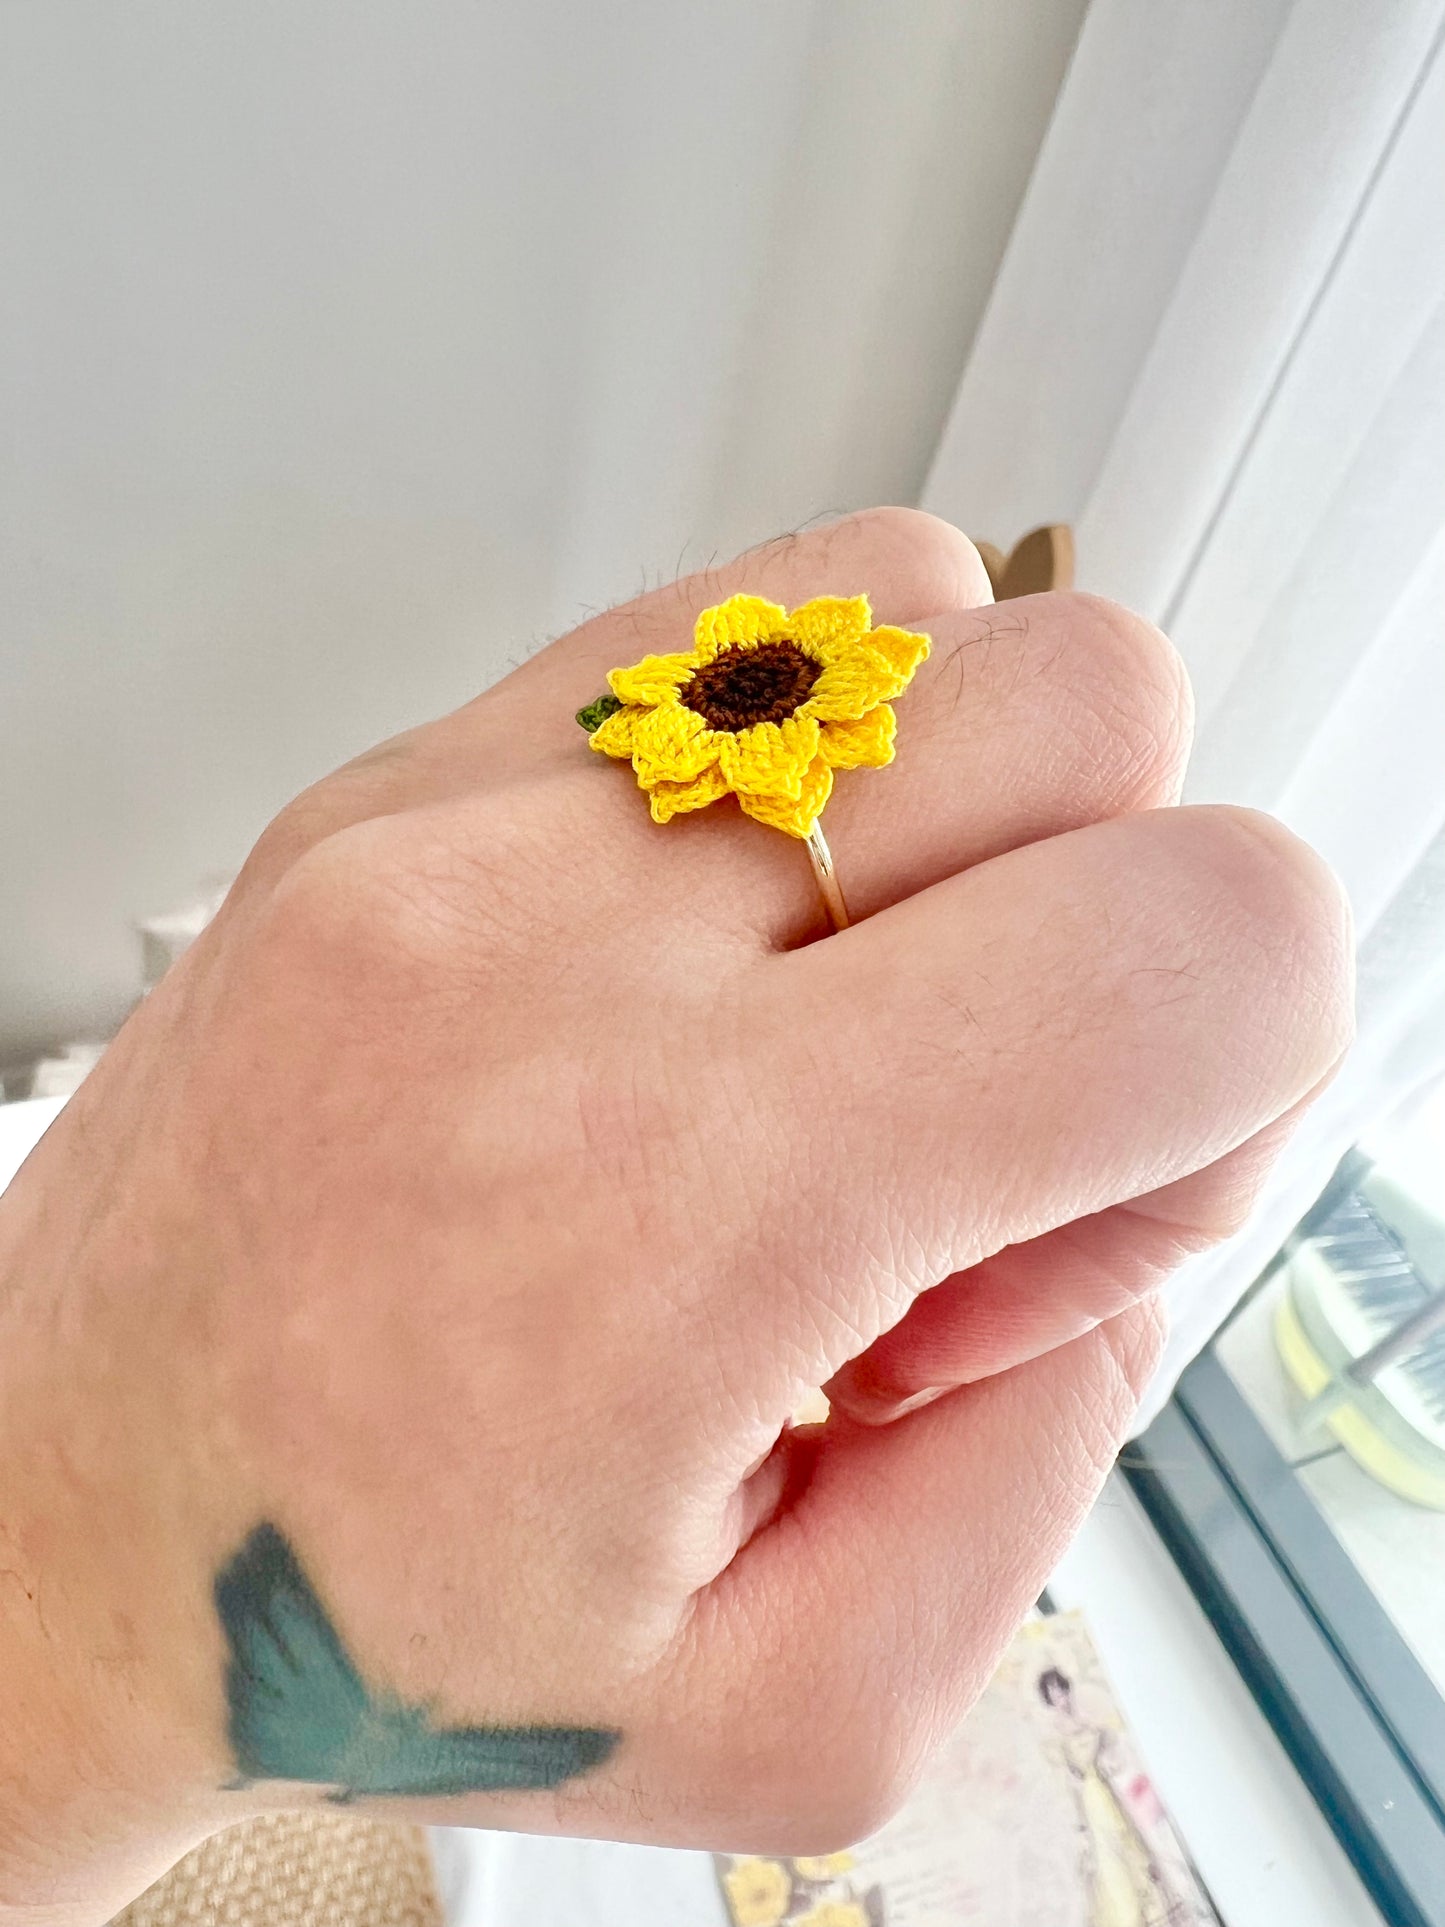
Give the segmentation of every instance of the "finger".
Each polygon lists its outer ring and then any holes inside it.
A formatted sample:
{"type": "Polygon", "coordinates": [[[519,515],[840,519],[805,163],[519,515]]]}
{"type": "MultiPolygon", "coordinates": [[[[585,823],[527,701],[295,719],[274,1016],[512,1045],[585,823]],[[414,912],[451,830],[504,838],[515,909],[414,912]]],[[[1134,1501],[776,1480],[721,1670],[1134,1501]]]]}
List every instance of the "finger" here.
{"type": "MultiPolygon", "coordinates": [[[[714,1187],[735,1168],[755,1218],[759,1194],[774,1202],[753,1266],[729,1278],[728,1326],[754,1373],[771,1369],[768,1341],[792,1372],[818,1368],[817,1385],[899,1320],[919,1292],[1003,1249],[1161,1188],[1226,1156],[1310,1092],[1340,1055],[1350,1031],[1348,916],[1336,882],[1316,857],[1270,819],[1225,808],[1136,815],[1035,844],[960,875],[837,937],[760,966],[744,992],[757,1043],[700,1100],[716,1121],[714,1187]]],[[[744,1203],[721,1191],[724,1221],[744,1203]]],[[[802,1389],[784,1377],[780,1397],[802,1389]]]]}
{"type": "MultiPolygon", "coordinates": [[[[829,1422],[806,1486],[700,1598],[676,1669],[687,1677],[692,1703],[715,1709],[686,1728],[658,1720],[661,1783],[679,1789],[678,1808],[748,1849],[792,1853],[832,1850],[872,1833],[901,1803],[929,1752],[956,1724],[993,1672],[1000,1654],[1094,1500],[1126,1432],[1159,1353],[1158,1323],[1148,1307],[1135,1309],[1047,1357],[960,1391],[890,1428],[829,1422]]],[[[664,1698],[677,1684],[665,1676],[657,1688],[664,1698]]]]}
{"type": "MultiPolygon", "coordinates": [[[[1172,646],[1154,626],[1099,598],[1067,592],[929,618],[934,648],[899,705],[896,759],[886,769],[842,772],[826,813],[826,827],[852,916],[859,921],[961,870],[1025,844],[1123,813],[1177,801],[1190,740],[1192,708],[1187,678],[1172,646]]],[[[578,867],[577,896],[588,895],[584,871],[601,864],[628,907],[627,931],[653,930],[681,965],[691,965],[690,919],[709,934],[722,931],[748,951],[792,948],[821,929],[822,909],[809,864],[795,841],[743,817],[732,800],[655,825],[626,766],[577,757],[552,779],[578,867]]]]}
{"type": "Polygon", "coordinates": [[[934,623],[934,649],[900,704],[896,761],[883,773],[860,771],[839,780],[826,820],[830,843],[848,878],[851,908],[864,917],[955,872],[1027,844],[1113,816],[1177,802],[1192,737],[1192,694],[1181,659],[1155,626],[1096,596],[1066,592],[1025,598],[1004,607],[952,613],[934,623]]]}
{"type": "Polygon", "coordinates": [[[521,755],[543,748],[537,725],[543,716],[558,716],[570,726],[557,735],[570,751],[575,741],[575,709],[604,688],[607,672],[651,654],[690,648],[697,615],[737,593],[757,594],[790,609],[818,595],[867,593],[876,625],[920,623],[940,613],[992,603],[992,589],[974,544],[952,525],[920,510],[889,507],[861,511],[823,526],[774,539],[724,565],[686,577],[592,619],[528,661],[494,690],[485,717],[473,706],[490,731],[504,716],[527,716],[530,725],[521,755]]]}
{"type": "MultiPolygon", "coordinates": [[[[896,759],[886,769],[840,773],[824,824],[853,919],[860,920],[966,868],[1026,844],[1117,815],[1178,801],[1192,732],[1192,700],[1187,677],[1172,644],[1153,625],[1100,598],[1069,592],[1027,598],[1004,607],[957,611],[932,619],[933,650],[898,705],[896,759]]],[[[819,905],[809,866],[788,837],[757,835],[758,827],[727,805],[658,827],[646,821],[640,854],[661,901],[676,903],[684,865],[720,920],[749,921],[773,947],[792,948],[819,925],[819,905]]]]}
{"type": "Polygon", "coordinates": [[[247,867],[251,879],[274,876],[314,843],[354,822],[467,794],[485,783],[574,760],[582,743],[574,712],[604,685],[607,671],[651,653],[690,646],[693,625],[699,612],[739,591],[757,594],[791,607],[819,594],[868,590],[878,622],[906,625],[992,599],[987,575],[972,543],[949,523],[917,510],[885,507],[852,514],[824,526],[777,538],[723,565],[679,580],[590,620],[542,651],[489,691],[449,715],[393,738],[329,775],[294,801],[264,836],[247,867]]]}
{"type": "Polygon", "coordinates": [[[1082,1335],[1159,1288],[1185,1259],[1235,1234],[1246,1220],[1269,1169],[1319,1090],[1317,1085],[1305,1100],[1219,1161],[1146,1195],[1007,1248],[922,1295],[902,1320],[835,1376],[826,1389],[832,1405],[864,1423],[885,1423],[932,1401],[946,1391],[1018,1365],[1082,1335]]]}

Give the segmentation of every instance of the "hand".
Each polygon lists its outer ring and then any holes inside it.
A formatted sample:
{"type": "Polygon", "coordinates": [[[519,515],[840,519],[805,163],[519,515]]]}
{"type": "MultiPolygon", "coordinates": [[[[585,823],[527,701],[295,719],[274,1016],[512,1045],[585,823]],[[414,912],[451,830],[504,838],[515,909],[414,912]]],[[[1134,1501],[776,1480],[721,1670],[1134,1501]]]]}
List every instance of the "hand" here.
{"type": "Polygon", "coordinates": [[[22,1919],[93,1920],[205,1832],[254,1810],[332,1794],[414,1817],[655,1841],[820,1851],[876,1826],[968,1704],[1095,1496],[1157,1354],[1153,1288],[1180,1257],[1237,1226],[1289,1116],[1335,1065],[1349,1036],[1347,915],[1329,874],[1277,824],[1233,809],[1176,809],[1189,706],[1180,664],[1153,628],[1093,598],[1054,594],[993,608],[971,545],[931,517],[883,510],[778,543],[585,624],[459,713],[390,742],[301,796],[266,833],[216,923],[125,1028],[0,1205],[0,1432],[7,1482],[0,1617],[0,1895],[22,1919]],[[826,823],[857,926],[825,941],[803,850],[723,804],[658,828],[625,768],[591,755],[572,718],[615,666],[688,643],[695,612],[742,587],[784,603],[868,589],[878,620],[928,630],[935,650],[901,703],[897,764],[841,778],[826,823]],[[822,1432],[788,1428],[800,1399],[828,1384],[836,1413],[822,1432]]]}

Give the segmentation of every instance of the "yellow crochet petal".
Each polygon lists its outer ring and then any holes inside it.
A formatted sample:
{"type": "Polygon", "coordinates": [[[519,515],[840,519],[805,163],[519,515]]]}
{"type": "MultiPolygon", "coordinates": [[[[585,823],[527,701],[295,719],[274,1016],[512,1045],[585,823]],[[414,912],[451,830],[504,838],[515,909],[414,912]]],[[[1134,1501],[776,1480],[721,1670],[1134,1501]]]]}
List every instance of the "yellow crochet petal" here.
{"type": "Polygon", "coordinates": [[[797,796],[740,792],[738,800],[742,809],[756,820],[803,840],[811,833],[831,793],[834,773],[820,754],[806,772],[797,796]]]}
{"type": "Polygon", "coordinates": [[[648,791],[651,815],[656,822],[665,823],[675,814],[701,809],[728,794],[728,785],[720,770],[714,765],[690,783],[659,782],[648,791]]]}
{"type": "Polygon", "coordinates": [[[832,721],[824,724],[821,733],[820,748],[823,758],[835,769],[885,766],[893,760],[897,717],[889,704],[881,703],[856,720],[832,721]]]}
{"type": "Polygon", "coordinates": [[[694,649],[689,660],[691,667],[702,666],[712,661],[722,650],[740,643],[756,643],[789,632],[789,617],[780,606],[757,596],[738,594],[717,606],[702,612],[697,619],[694,634],[694,649]]]}
{"type": "Polygon", "coordinates": [[[897,627],[883,626],[871,630],[867,639],[868,646],[881,656],[894,672],[902,678],[895,693],[900,694],[930,650],[930,640],[927,635],[910,632],[897,627]]]}
{"type": "Polygon", "coordinates": [[[788,618],[788,633],[819,662],[826,664],[833,662],[868,635],[872,609],[866,594],[847,598],[829,596],[817,597],[793,610],[788,618]]]}
{"type": "Polygon", "coordinates": [[[640,711],[632,734],[632,760],[639,782],[648,789],[661,782],[689,784],[719,762],[719,744],[726,739],[709,730],[702,716],[683,705],[675,704],[640,711]]]}
{"type": "Polygon", "coordinates": [[[847,661],[836,663],[823,669],[802,708],[826,725],[836,722],[857,721],[878,705],[901,692],[902,682],[883,660],[865,647],[854,649],[847,661]]]}
{"type": "Polygon", "coordinates": [[[819,725],[816,718],[800,711],[778,723],[765,722],[734,733],[720,731],[713,734],[717,759],[729,787],[737,792],[796,797],[819,748],[819,725]]]}
{"type": "Polygon", "coordinates": [[[619,758],[630,758],[633,752],[633,743],[636,724],[649,711],[636,707],[625,706],[608,717],[590,734],[589,740],[592,750],[619,758]]]}
{"type": "Polygon", "coordinates": [[[690,678],[697,665],[694,653],[687,652],[662,655],[649,655],[634,665],[609,672],[607,680],[613,692],[623,703],[650,707],[675,701],[678,688],[690,678]]]}
{"type": "Polygon", "coordinates": [[[865,641],[839,649],[833,661],[824,667],[802,709],[824,722],[857,721],[876,705],[900,695],[911,680],[918,664],[928,655],[929,639],[900,630],[885,629],[872,631],[865,641]],[[873,645],[882,636],[888,655],[873,645]],[[907,648],[891,639],[905,638],[907,648]]]}

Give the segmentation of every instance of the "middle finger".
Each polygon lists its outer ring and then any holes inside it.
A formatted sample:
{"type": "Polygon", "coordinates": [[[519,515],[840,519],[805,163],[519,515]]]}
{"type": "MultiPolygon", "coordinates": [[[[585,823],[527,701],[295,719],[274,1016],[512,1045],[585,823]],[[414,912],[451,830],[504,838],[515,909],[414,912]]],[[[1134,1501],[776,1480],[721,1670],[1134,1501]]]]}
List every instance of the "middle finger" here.
{"type": "MultiPolygon", "coordinates": [[[[823,822],[853,919],[863,918],[989,858],[1089,823],[1177,801],[1190,735],[1191,705],[1187,679],[1174,649],[1153,626],[1091,595],[1054,593],[932,618],[933,650],[898,703],[897,755],[886,770],[841,772],[823,822]]],[[[626,766],[595,759],[570,774],[568,797],[601,835],[601,819],[629,883],[630,904],[673,919],[686,900],[710,923],[759,935],[768,947],[789,947],[820,930],[821,910],[806,856],[794,840],[743,817],[731,798],[661,826],[654,824],[626,766]]]]}

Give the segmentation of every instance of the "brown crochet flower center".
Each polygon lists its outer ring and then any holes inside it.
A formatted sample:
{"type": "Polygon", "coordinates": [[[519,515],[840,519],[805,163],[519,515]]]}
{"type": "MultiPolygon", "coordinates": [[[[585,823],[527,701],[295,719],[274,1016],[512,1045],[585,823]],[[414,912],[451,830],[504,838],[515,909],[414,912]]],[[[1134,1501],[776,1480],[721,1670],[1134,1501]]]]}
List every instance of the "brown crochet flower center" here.
{"type": "Polygon", "coordinates": [[[808,696],[820,673],[820,667],[793,641],[783,638],[750,646],[735,646],[724,651],[712,662],[698,669],[680,691],[681,700],[716,730],[739,731],[764,722],[780,722],[795,713],[808,696]]]}

